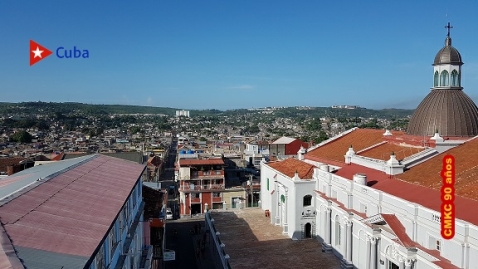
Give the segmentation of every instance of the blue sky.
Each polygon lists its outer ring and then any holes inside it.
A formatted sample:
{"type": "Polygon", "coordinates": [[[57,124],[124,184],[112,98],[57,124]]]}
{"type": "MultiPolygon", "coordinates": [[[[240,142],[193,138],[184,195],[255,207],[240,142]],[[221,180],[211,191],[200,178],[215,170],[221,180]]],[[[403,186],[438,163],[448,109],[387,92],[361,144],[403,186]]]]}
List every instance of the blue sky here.
{"type": "Polygon", "coordinates": [[[7,102],[38,101],[147,105],[188,109],[227,109],[272,106],[328,106],[336,104],[349,104],[372,108],[415,108],[428,93],[432,84],[432,63],[435,55],[444,44],[446,33],[445,25],[449,20],[454,27],[451,33],[453,44],[461,53],[464,61],[462,83],[467,94],[478,104],[478,1],[399,1],[263,1],[259,0],[197,1],[44,1],[11,1],[0,1],[1,43],[0,74],[1,100],[7,102]],[[53,55],[34,65],[29,67],[29,42],[31,38],[54,52],[60,46],[71,49],[89,50],[89,59],[60,59],[53,55]]]}

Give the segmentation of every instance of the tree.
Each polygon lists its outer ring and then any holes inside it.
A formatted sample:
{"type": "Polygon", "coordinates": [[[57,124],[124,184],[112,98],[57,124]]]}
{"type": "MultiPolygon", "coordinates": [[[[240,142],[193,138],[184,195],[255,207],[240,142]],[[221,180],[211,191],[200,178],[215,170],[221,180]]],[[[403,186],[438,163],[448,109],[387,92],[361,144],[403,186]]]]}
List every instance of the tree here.
{"type": "Polygon", "coordinates": [[[323,131],[320,131],[318,136],[314,136],[309,138],[316,144],[321,143],[323,141],[328,139],[328,138],[327,134],[323,131]]]}
{"type": "Polygon", "coordinates": [[[136,126],[132,126],[130,130],[131,134],[136,134],[141,132],[142,131],[140,127],[136,126]]]}
{"type": "Polygon", "coordinates": [[[22,130],[22,131],[17,132],[10,137],[11,140],[15,142],[24,143],[31,143],[32,139],[33,138],[31,134],[30,134],[26,131],[22,130]]]}
{"type": "Polygon", "coordinates": [[[312,121],[308,123],[305,127],[306,130],[310,132],[316,131],[320,131],[322,128],[321,124],[319,120],[312,120],[312,121]]]}
{"type": "Polygon", "coordinates": [[[44,120],[40,120],[40,121],[36,123],[36,127],[40,130],[48,130],[49,128],[49,127],[48,123],[44,120]]]}

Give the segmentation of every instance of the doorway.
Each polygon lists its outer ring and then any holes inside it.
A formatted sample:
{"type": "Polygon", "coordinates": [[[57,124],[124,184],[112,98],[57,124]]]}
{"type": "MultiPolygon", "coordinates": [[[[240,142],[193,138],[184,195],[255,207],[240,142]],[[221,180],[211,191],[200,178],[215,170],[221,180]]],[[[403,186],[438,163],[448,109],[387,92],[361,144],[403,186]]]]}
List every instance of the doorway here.
{"type": "Polygon", "coordinates": [[[312,224],[308,223],[305,226],[305,238],[312,238],[311,225],[312,224]]]}
{"type": "Polygon", "coordinates": [[[388,261],[388,267],[386,268],[391,269],[399,269],[399,266],[395,264],[391,261],[388,261]]]}
{"type": "Polygon", "coordinates": [[[191,207],[191,215],[193,215],[200,214],[201,212],[201,204],[192,204],[191,207]]]}

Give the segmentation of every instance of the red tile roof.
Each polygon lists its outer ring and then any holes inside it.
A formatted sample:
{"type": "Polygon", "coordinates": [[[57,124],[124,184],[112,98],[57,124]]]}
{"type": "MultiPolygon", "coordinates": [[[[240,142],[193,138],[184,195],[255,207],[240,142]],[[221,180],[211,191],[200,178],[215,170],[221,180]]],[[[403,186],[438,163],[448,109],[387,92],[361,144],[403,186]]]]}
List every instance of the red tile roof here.
{"type": "MultiPolygon", "coordinates": [[[[366,173],[368,185],[373,188],[408,201],[418,204],[436,211],[440,212],[441,203],[440,190],[433,189],[403,181],[394,177],[387,175],[383,172],[355,164],[348,165],[345,165],[336,172],[337,175],[352,180],[354,175],[358,173],[366,173]]],[[[478,201],[459,196],[455,196],[456,218],[464,220],[474,224],[478,226],[478,215],[468,210],[468,208],[478,208],[478,201]]]]}
{"type": "Polygon", "coordinates": [[[317,157],[340,162],[344,164],[344,156],[352,144],[352,146],[355,152],[365,149],[380,142],[384,141],[383,130],[369,129],[357,129],[339,138],[313,150],[312,150],[306,154],[312,157],[317,157]]]}
{"type": "Polygon", "coordinates": [[[65,155],[65,153],[61,153],[55,156],[55,157],[50,160],[54,161],[59,161],[64,159],[65,155]]]}
{"type": "Polygon", "coordinates": [[[312,179],[314,166],[310,164],[304,162],[293,158],[288,158],[288,159],[281,161],[272,163],[268,163],[269,166],[274,169],[286,175],[291,178],[295,176],[295,173],[297,170],[299,178],[304,179],[312,179]]]}
{"type": "Polygon", "coordinates": [[[324,194],[326,193],[321,192],[316,190],[315,192],[324,199],[326,200],[330,200],[337,204],[339,208],[340,208],[345,211],[354,213],[355,215],[359,216],[364,219],[365,218],[367,217],[365,213],[359,212],[351,208],[347,208],[344,204],[340,202],[335,198],[329,197],[324,194]]]}
{"type": "Polygon", "coordinates": [[[369,186],[375,184],[384,180],[387,180],[391,177],[383,172],[363,166],[355,164],[350,164],[348,165],[342,165],[342,168],[341,168],[335,172],[336,175],[352,180],[354,175],[360,173],[366,174],[368,183],[369,183],[369,186]]]}
{"type": "MultiPolygon", "coordinates": [[[[381,215],[386,222],[389,227],[393,230],[398,239],[396,242],[401,244],[407,248],[415,247],[433,256],[440,260],[433,263],[447,269],[458,269],[458,267],[454,266],[451,262],[440,255],[439,251],[433,250],[428,249],[413,241],[408,235],[403,225],[394,214],[382,214],[381,215]]],[[[346,208],[343,204],[336,199],[331,197],[326,196],[325,194],[319,191],[315,191],[318,195],[327,200],[330,200],[337,204],[339,208],[343,209],[344,211],[351,212],[358,216],[362,217],[363,219],[367,218],[365,214],[357,211],[353,209],[346,208]]]]}
{"type": "Polygon", "coordinates": [[[223,162],[222,158],[218,158],[214,159],[180,159],[179,162],[181,167],[190,166],[209,165],[224,165],[224,160],[223,162]]]}
{"type": "Polygon", "coordinates": [[[455,266],[448,260],[441,256],[439,251],[435,250],[432,250],[425,248],[416,242],[411,239],[406,232],[405,228],[398,218],[393,214],[381,214],[381,215],[388,225],[393,231],[397,237],[399,241],[404,247],[409,248],[415,247],[433,256],[439,260],[432,263],[438,264],[441,268],[452,269],[457,269],[460,267],[455,266]]]}
{"type": "Polygon", "coordinates": [[[406,248],[415,247],[417,244],[412,240],[410,238],[406,232],[405,228],[403,225],[394,214],[385,214],[381,214],[382,217],[390,227],[400,241],[402,245],[406,247],[406,248]]]}
{"type": "Polygon", "coordinates": [[[410,147],[399,145],[392,143],[389,142],[382,144],[367,150],[359,153],[358,155],[371,158],[378,159],[388,161],[390,158],[391,153],[394,152],[395,156],[396,156],[397,160],[402,160],[407,157],[420,152],[424,150],[424,148],[410,147]]]}
{"type": "Polygon", "coordinates": [[[404,173],[396,176],[400,179],[412,183],[417,184],[437,190],[440,190],[442,186],[442,179],[440,175],[443,164],[443,157],[448,154],[454,155],[456,164],[455,169],[456,182],[455,185],[455,191],[457,195],[476,200],[478,200],[478,139],[474,139],[436,156],[427,161],[417,165],[404,173]]]}
{"type": "Polygon", "coordinates": [[[116,158],[100,155],[76,167],[62,173],[27,192],[0,207],[0,219],[14,246],[18,246],[64,254],[68,254],[88,257],[92,255],[123,206],[133,187],[140,179],[144,166],[116,158]]]}
{"type": "Polygon", "coordinates": [[[392,131],[392,136],[385,136],[383,140],[391,142],[395,144],[399,144],[403,143],[408,145],[419,146],[423,147],[426,146],[431,147],[435,147],[435,142],[434,140],[430,140],[431,136],[423,136],[409,135],[402,132],[400,132],[392,131]]]}

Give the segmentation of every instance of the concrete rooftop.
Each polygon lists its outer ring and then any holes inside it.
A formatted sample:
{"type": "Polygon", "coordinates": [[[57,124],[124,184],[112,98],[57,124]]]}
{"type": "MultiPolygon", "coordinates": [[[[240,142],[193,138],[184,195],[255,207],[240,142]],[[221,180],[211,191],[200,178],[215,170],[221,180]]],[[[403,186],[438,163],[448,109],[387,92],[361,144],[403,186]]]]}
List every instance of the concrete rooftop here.
{"type": "Polygon", "coordinates": [[[220,233],[221,240],[225,245],[226,252],[230,257],[230,263],[232,268],[250,269],[301,268],[318,268],[325,269],[340,268],[340,261],[331,253],[322,253],[321,246],[317,240],[313,239],[294,241],[282,234],[282,227],[272,225],[269,218],[265,216],[264,211],[260,209],[242,209],[244,210],[218,211],[211,212],[211,215],[215,221],[216,228],[220,233]]]}

